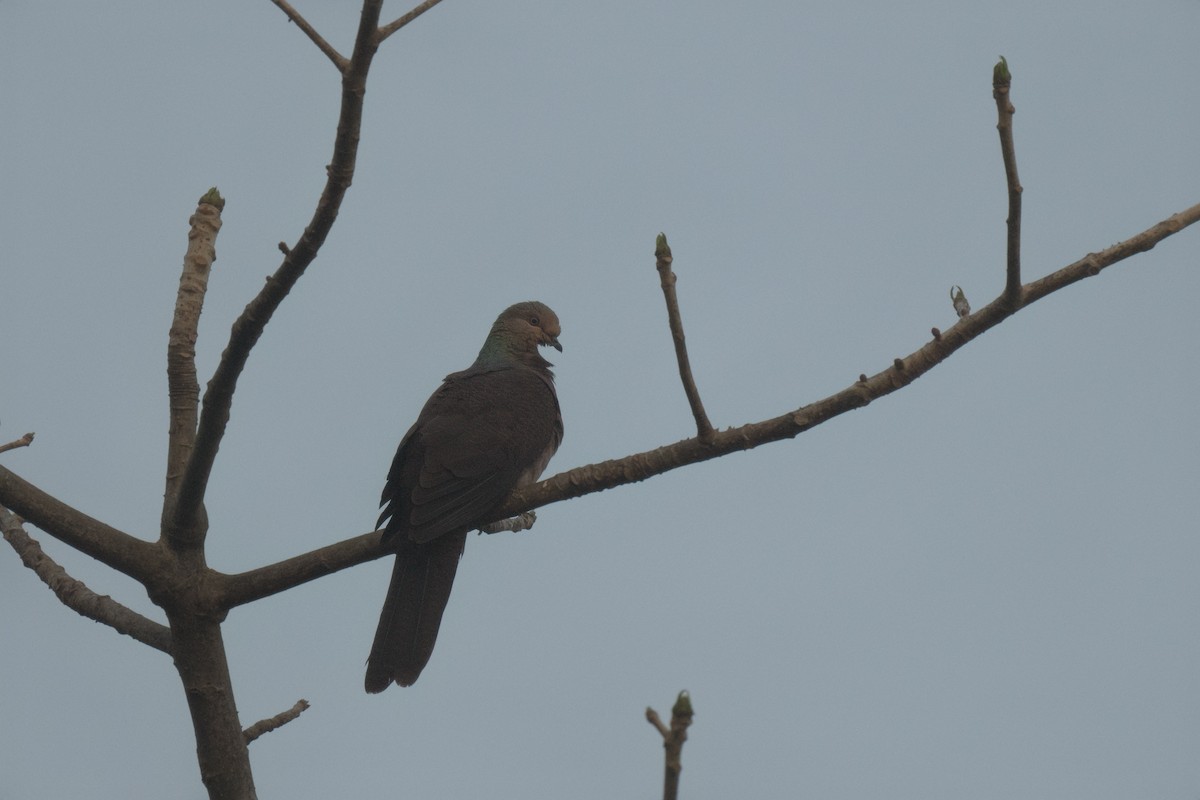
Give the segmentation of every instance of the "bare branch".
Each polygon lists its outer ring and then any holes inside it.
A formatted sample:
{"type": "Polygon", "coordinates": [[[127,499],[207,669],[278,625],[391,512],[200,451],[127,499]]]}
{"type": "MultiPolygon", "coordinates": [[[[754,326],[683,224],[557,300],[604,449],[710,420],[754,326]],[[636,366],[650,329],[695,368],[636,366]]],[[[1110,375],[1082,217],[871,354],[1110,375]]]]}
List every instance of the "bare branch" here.
{"type": "MultiPolygon", "coordinates": [[[[907,357],[895,360],[876,376],[861,375],[855,383],[834,395],[774,418],[714,433],[709,443],[696,437],[625,457],[571,469],[515,492],[495,516],[500,520],[550,504],[643,480],[684,466],[793,437],[820,424],[906,386],[977,337],[1012,314],[999,299],[946,330],[931,329],[932,340],[907,357]]],[[[376,530],[276,563],[234,575],[217,574],[221,595],[220,607],[228,609],[395,552],[380,544],[380,533],[376,530]]],[[[1200,220],[1200,203],[1107,250],[1090,255],[1024,288],[1025,305],[1133,255],[1151,248],[1158,242],[1200,220]]]]}
{"type": "Polygon", "coordinates": [[[311,220],[298,241],[284,256],[282,263],[234,323],[227,346],[205,392],[195,445],[181,483],[179,497],[167,526],[168,539],[178,547],[199,547],[205,535],[195,524],[207,486],[213,464],[227,425],[236,384],[253,348],[277,308],[314,259],[333,225],[353,178],[361,129],[362,111],[368,71],[378,46],[375,36],[382,0],[365,0],[353,54],[343,76],[342,103],[332,159],[327,169],[327,180],[311,220]]]}
{"type": "Polygon", "coordinates": [[[1092,253],[1077,261],[1023,287],[1023,305],[1027,305],[1080,280],[1099,274],[1102,270],[1134,255],[1150,250],[1163,240],[1200,221],[1200,204],[1196,204],[1164,220],[1134,236],[1097,253],[1092,253]]]}
{"type": "Polygon", "coordinates": [[[1012,119],[1015,109],[1010,100],[1011,75],[1005,58],[1001,57],[993,71],[993,95],[997,106],[998,116],[997,127],[1001,144],[1008,194],[1007,241],[1007,256],[1006,279],[1003,297],[1013,311],[1019,308],[1021,300],[1021,270],[1020,266],[1021,230],[1021,199],[1023,190],[1018,177],[1013,138],[1012,119]]]}
{"type": "Polygon", "coordinates": [[[311,706],[306,699],[300,699],[293,707],[272,717],[262,720],[247,728],[243,732],[243,736],[247,745],[264,734],[275,730],[292,721],[311,706]]]}
{"type": "Polygon", "coordinates": [[[441,2],[441,0],[426,0],[417,6],[391,23],[380,28],[377,34],[377,42],[380,43],[397,31],[411,22],[441,2]]]}
{"type": "Polygon", "coordinates": [[[332,573],[394,553],[394,549],[380,545],[380,531],[373,531],[269,565],[235,575],[219,574],[214,578],[221,583],[221,607],[228,609],[269,596],[332,573]]]}
{"type": "Polygon", "coordinates": [[[285,0],[270,0],[286,14],[290,22],[295,23],[309,38],[333,63],[340,73],[345,74],[349,66],[348,60],[343,56],[316,31],[314,27],[285,0]]]}
{"type": "Polygon", "coordinates": [[[91,517],[56,499],[0,465],[0,505],[8,508],[50,535],[119,571],[140,580],[155,572],[160,561],[158,551],[155,545],[129,535],[91,517]]]}
{"type": "Polygon", "coordinates": [[[221,213],[225,202],[214,187],[199,200],[196,211],[189,221],[188,244],[183,263],[172,324],[168,335],[167,362],[169,409],[168,455],[162,520],[164,528],[170,520],[188,458],[192,451],[196,434],[200,392],[195,363],[195,343],[212,265],[216,259],[215,241],[222,224],[221,213]]]}
{"type": "Polygon", "coordinates": [[[30,432],[25,434],[21,437],[11,442],[0,444],[0,453],[10,450],[31,445],[35,437],[34,433],[30,432]]]}
{"type": "MultiPolygon", "coordinates": [[[[963,346],[1012,314],[1011,308],[1001,298],[962,320],[899,362],[901,369],[892,364],[872,377],[865,377],[838,393],[775,418],[715,432],[710,442],[692,438],[652,450],[563,472],[515,492],[497,513],[498,519],[560,501],[639,481],[680,467],[772,442],[787,439],[908,385],[963,346]]],[[[1200,220],[1200,203],[1128,239],[1098,253],[1094,253],[1023,288],[1024,306],[1135,254],[1151,249],[1160,241],[1200,220]]]]}
{"type": "Polygon", "coordinates": [[[5,539],[17,553],[26,567],[32,570],[54,593],[62,603],[81,615],[105,624],[151,647],[169,654],[171,650],[171,634],[168,628],[105,596],[97,595],[84,584],[70,576],[62,567],[43,551],[39,543],[28,535],[18,517],[7,509],[0,506],[0,531],[5,539]]]}
{"type": "Polygon", "coordinates": [[[714,431],[704,409],[690,366],[685,337],[675,287],[677,279],[672,269],[673,257],[664,233],[659,233],[656,242],[656,267],[659,274],[667,309],[669,325],[671,331],[682,383],[697,426],[698,437],[703,441],[711,441],[714,431]]]}
{"type": "Polygon", "coordinates": [[[690,726],[694,715],[688,691],[681,691],[673,707],[670,727],[665,726],[656,711],[648,707],[645,713],[647,719],[659,732],[663,739],[665,754],[664,785],[663,800],[675,800],[678,796],[679,780],[682,769],[681,756],[683,746],[687,739],[687,730],[690,726]]]}

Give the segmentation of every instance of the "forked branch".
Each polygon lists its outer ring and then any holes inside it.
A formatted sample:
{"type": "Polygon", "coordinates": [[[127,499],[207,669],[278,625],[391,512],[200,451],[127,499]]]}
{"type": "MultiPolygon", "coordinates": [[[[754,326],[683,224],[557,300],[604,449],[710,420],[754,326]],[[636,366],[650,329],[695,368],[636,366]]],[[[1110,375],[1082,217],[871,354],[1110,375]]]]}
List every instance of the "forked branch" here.
{"type": "Polygon", "coordinates": [[[378,23],[382,0],[365,0],[353,53],[343,74],[342,101],[333,155],[327,170],[327,180],[312,218],[297,243],[286,252],[280,265],[233,325],[229,341],[204,395],[196,440],[181,481],[178,497],[167,524],[168,536],[181,547],[196,547],[203,541],[203,531],[195,524],[216,455],[228,422],[237,381],[254,346],[276,310],[314,259],[332,227],[353,177],[361,130],[362,112],[368,72],[379,43],[378,23]]]}
{"type": "Polygon", "coordinates": [[[687,731],[692,723],[694,714],[688,691],[681,691],[673,707],[670,725],[665,725],[656,711],[652,707],[647,707],[645,714],[647,720],[658,730],[663,740],[665,765],[664,772],[664,787],[663,796],[664,800],[677,800],[680,776],[682,769],[681,755],[683,746],[687,739],[687,731]]]}
{"type": "MultiPolygon", "coordinates": [[[[695,437],[647,451],[566,471],[515,492],[496,515],[499,520],[557,502],[643,480],[674,469],[776,441],[785,440],[908,385],[974,339],[1012,315],[1001,297],[944,331],[934,327],[931,340],[906,357],[894,359],[886,368],[870,377],[865,375],[840,392],[776,417],[727,430],[715,431],[708,442],[695,437]]],[[[394,552],[380,545],[380,532],[367,533],[276,563],[236,575],[221,576],[226,608],[284,591],[288,588],[394,552]]],[[[1133,255],[1153,248],[1158,242],[1200,221],[1200,203],[1106,250],[1089,255],[1023,288],[1025,306],[1133,255]]]]}

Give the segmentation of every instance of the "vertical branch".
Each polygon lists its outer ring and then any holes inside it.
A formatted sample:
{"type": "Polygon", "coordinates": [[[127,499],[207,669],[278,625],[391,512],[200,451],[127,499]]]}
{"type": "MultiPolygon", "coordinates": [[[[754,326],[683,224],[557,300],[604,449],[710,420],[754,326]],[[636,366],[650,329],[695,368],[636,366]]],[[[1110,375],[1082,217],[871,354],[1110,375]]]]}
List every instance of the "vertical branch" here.
{"type": "Polygon", "coordinates": [[[1011,75],[1005,59],[1002,55],[993,72],[993,96],[997,105],[998,119],[997,127],[1001,145],[1008,192],[1007,249],[1006,279],[1003,297],[1011,312],[1020,308],[1021,292],[1020,241],[1022,187],[1018,177],[1013,138],[1012,119],[1015,109],[1010,100],[1011,75]]]}
{"type": "Polygon", "coordinates": [[[675,287],[677,279],[672,269],[673,257],[664,233],[660,233],[656,240],[656,268],[659,274],[668,314],[668,319],[678,363],[681,380],[696,423],[698,436],[702,442],[709,442],[713,438],[714,430],[706,414],[691,370],[683,327],[675,287]]]}
{"type": "Polygon", "coordinates": [[[216,260],[215,241],[222,223],[221,216],[225,201],[214,187],[200,199],[196,211],[189,221],[190,227],[173,319],[168,338],[167,355],[167,370],[170,420],[163,516],[164,525],[171,517],[182,477],[194,444],[198,419],[199,389],[195,360],[195,345],[198,335],[198,323],[202,310],[212,264],[216,260]]]}
{"type": "Polygon", "coordinates": [[[680,692],[672,709],[672,716],[669,728],[663,724],[657,712],[648,707],[645,713],[647,719],[659,732],[663,739],[665,754],[664,788],[663,795],[664,800],[676,800],[678,796],[679,781],[682,768],[681,759],[682,748],[687,739],[687,729],[692,724],[693,712],[689,694],[686,690],[680,692]]]}
{"type": "Polygon", "coordinates": [[[168,608],[168,617],[173,636],[172,653],[184,687],[197,745],[197,757],[202,779],[210,798],[228,798],[232,800],[252,800],[256,797],[247,745],[239,720],[219,620],[210,618],[199,618],[188,612],[180,614],[168,608]]]}

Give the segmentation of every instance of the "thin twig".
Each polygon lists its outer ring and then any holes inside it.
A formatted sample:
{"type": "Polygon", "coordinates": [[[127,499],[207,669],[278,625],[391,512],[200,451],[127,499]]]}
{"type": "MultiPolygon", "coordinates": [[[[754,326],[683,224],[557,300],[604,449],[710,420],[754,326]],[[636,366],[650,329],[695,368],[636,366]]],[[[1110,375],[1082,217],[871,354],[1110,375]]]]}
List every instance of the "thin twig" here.
{"type": "Polygon", "coordinates": [[[682,383],[697,426],[697,434],[701,441],[711,441],[714,431],[705,411],[691,369],[686,346],[686,342],[675,287],[677,279],[672,269],[673,257],[664,233],[659,233],[656,242],[656,265],[667,308],[668,318],[682,383]]]}
{"type": "Polygon", "coordinates": [[[171,633],[167,627],[138,613],[107,596],[98,595],[80,581],[70,576],[65,569],[44,552],[39,543],[26,532],[19,517],[0,505],[0,532],[21,559],[24,565],[33,571],[54,593],[62,603],[81,615],[110,626],[119,632],[158,650],[171,654],[171,633]]]}
{"type": "Polygon", "coordinates": [[[247,728],[243,732],[243,736],[247,745],[264,734],[275,730],[293,720],[310,707],[308,700],[300,699],[293,707],[272,717],[262,720],[247,728]]]}
{"type": "Polygon", "coordinates": [[[318,33],[314,27],[285,0],[270,0],[288,16],[289,21],[295,23],[309,38],[333,63],[338,70],[343,74],[347,71],[349,64],[348,60],[343,56],[326,40],[318,33]]]}
{"type": "Polygon", "coordinates": [[[1011,75],[1005,58],[1001,57],[993,71],[993,96],[997,105],[998,119],[997,128],[999,133],[1006,178],[1008,198],[1006,279],[1003,297],[1013,312],[1019,308],[1021,301],[1021,272],[1020,261],[1021,239],[1021,199],[1023,190],[1018,176],[1013,138],[1013,127],[1012,120],[1015,109],[1010,100],[1011,75]]]}
{"type": "Polygon", "coordinates": [[[683,746],[687,739],[687,730],[693,720],[693,710],[688,691],[681,691],[673,707],[670,727],[665,726],[657,712],[648,706],[645,713],[646,718],[659,732],[663,739],[665,754],[664,783],[663,800],[677,800],[680,775],[682,769],[681,756],[683,746]]]}
{"type": "Polygon", "coordinates": [[[408,12],[392,22],[380,28],[377,34],[377,42],[381,42],[441,2],[441,0],[426,0],[408,12]]]}
{"type": "Polygon", "coordinates": [[[0,453],[10,450],[31,445],[35,436],[34,432],[30,432],[25,434],[21,437],[13,441],[4,444],[0,444],[0,453]]]}

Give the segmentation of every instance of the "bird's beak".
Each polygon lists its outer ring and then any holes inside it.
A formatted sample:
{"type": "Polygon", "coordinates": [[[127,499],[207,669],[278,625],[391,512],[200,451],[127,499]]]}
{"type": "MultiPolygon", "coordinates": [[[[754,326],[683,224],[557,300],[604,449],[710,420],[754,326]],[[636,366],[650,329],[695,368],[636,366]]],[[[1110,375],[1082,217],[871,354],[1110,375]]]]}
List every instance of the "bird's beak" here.
{"type": "Polygon", "coordinates": [[[563,350],[562,346],[556,337],[551,337],[546,341],[542,343],[552,347],[561,353],[563,350]]]}

